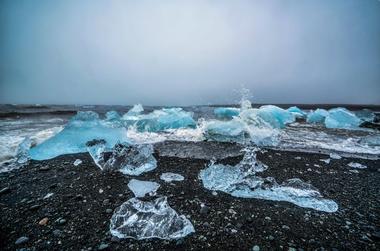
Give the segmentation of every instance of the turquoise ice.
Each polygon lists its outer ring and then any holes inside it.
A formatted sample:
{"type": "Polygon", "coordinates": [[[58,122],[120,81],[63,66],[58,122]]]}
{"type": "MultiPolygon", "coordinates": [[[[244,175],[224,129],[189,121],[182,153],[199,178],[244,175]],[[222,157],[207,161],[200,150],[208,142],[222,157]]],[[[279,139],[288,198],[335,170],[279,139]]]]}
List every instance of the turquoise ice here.
{"type": "Polygon", "coordinates": [[[215,109],[214,108],[214,113],[218,119],[232,119],[234,117],[239,115],[240,111],[240,109],[239,108],[225,107],[220,107],[215,109]]]}

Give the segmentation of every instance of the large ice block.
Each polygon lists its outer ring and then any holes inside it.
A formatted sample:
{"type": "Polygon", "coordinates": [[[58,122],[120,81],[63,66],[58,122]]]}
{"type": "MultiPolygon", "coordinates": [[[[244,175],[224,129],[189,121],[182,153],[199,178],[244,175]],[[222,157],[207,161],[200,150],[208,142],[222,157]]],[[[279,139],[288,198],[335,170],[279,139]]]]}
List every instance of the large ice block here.
{"type": "Polygon", "coordinates": [[[352,129],[355,129],[359,127],[359,126],[363,121],[360,119],[353,113],[344,108],[335,108],[330,110],[324,122],[326,127],[329,128],[352,129]]]}
{"type": "Polygon", "coordinates": [[[295,115],[296,118],[304,118],[306,115],[306,113],[296,106],[291,106],[293,107],[290,107],[286,110],[288,111],[295,115]]]}
{"type": "Polygon", "coordinates": [[[322,123],[324,122],[326,117],[327,117],[329,113],[328,111],[324,109],[319,109],[319,108],[314,111],[309,112],[307,116],[307,122],[310,123],[322,123]]]}
{"type": "Polygon", "coordinates": [[[196,231],[190,221],[183,215],[179,215],[175,210],[171,208],[167,201],[167,197],[160,197],[151,201],[143,201],[136,198],[131,198],[116,209],[111,219],[110,228],[111,234],[119,238],[131,238],[139,240],[153,238],[165,239],[169,240],[182,238],[196,231]]]}
{"type": "Polygon", "coordinates": [[[214,109],[214,113],[218,119],[232,119],[234,117],[239,115],[240,109],[236,108],[228,107],[221,107],[214,109]]]}
{"type": "Polygon", "coordinates": [[[294,114],[288,111],[276,106],[272,105],[264,105],[266,106],[262,106],[257,110],[257,115],[272,126],[274,128],[284,128],[286,125],[295,121],[295,117],[294,114]]]}

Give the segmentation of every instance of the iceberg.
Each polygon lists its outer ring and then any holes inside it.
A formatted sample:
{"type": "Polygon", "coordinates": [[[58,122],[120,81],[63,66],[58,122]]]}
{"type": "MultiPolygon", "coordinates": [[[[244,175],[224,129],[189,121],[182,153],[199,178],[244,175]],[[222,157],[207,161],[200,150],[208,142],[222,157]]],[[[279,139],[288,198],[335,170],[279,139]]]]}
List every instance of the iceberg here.
{"type": "Polygon", "coordinates": [[[356,116],[356,115],[352,113],[348,110],[344,108],[335,108],[330,110],[324,122],[326,127],[329,128],[351,129],[355,129],[359,127],[359,126],[362,122],[362,120],[357,117],[356,116]]]}
{"type": "Polygon", "coordinates": [[[329,112],[328,111],[324,109],[319,109],[319,108],[314,111],[311,111],[307,116],[307,122],[310,123],[322,123],[326,120],[325,119],[329,114],[329,112]]]}
{"type": "Polygon", "coordinates": [[[185,178],[181,175],[176,173],[166,172],[168,173],[163,173],[161,174],[160,179],[165,181],[166,182],[179,181],[183,181],[184,179],[185,178]]]}
{"type": "Polygon", "coordinates": [[[157,191],[160,186],[158,183],[154,182],[146,181],[142,181],[134,179],[133,179],[129,181],[128,186],[135,196],[136,197],[145,197],[146,194],[153,194],[157,191]]]}
{"type": "Polygon", "coordinates": [[[99,119],[99,115],[97,113],[90,111],[85,112],[79,111],[59,133],[36,146],[30,149],[29,152],[30,157],[35,160],[44,160],[53,158],[65,154],[70,154],[86,152],[87,148],[86,143],[94,139],[101,139],[105,140],[107,148],[111,148],[119,141],[128,141],[127,137],[126,128],[113,125],[115,124],[106,123],[99,119]]]}
{"type": "Polygon", "coordinates": [[[119,207],[115,211],[111,219],[110,228],[111,234],[119,238],[131,238],[139,240],[154,238],[173,240],[182,238],[196,231],[191,223],[184,215],[180,215],[173,209],[169,205],[166,197],[160,197],[151,201],[142,201],[137,198],[132,198],[125,202],[119,207]]]}
{"type": "Polygon", "coordinates": [[[304,118],[306,115],[306,113],[296,106],[291,106],[293,107],[289,107],[287,110],[287,111],[292,113],[297,118],[304,118]]]}
{"type": "Polygon", "coordinates": [[[257,115],[272,126],[274,128],[284,128],[286,124],[292,123],[296,120],[294,114],[288,111],[276,106],[272,105],[264,105],[266,106],[262,106],[257,110],[257,115]]]}
{"type": "Polygon", "coordinates": [[[232,119],[234,117],[239,115],[240,111],[240,109],[236,108],[224,107],[220,107],[215,109],[214,108],[214,113],[218,119],[232,119]]]}
{"type": "Polygon", "coordinates": [[[215,164],[211,163],[206,169],[201,170],[199,177],[202,181],[203,185],[206,189],[222,191],[236,197],[261,199],[279,201],[286,201],[305,208],[312,208],[316,210],[328,212],[337,212],[338,206],[334,201],[323,198],[317,189],[297,178],[284,181],[281,185],[277,183],[273,177],[263,178],[254,174],[261,172],[267,168],[256,161],[255,157],[252,153],[253,149],[247,151],[249,156],[245,157],[242,162],[234,166],[229,165],[215,164]]]}
{"type": "Polygon", "coordinates": [[[107,159],[106,155],[107,151],[106,144],[104,140],[88,142],[88,151],[96,164],[101,170],[116,170],[121,172],[127,175],[140,175],[141,173],[150,171],[156,168],[157,162],[153,155],[153,146],[149,144],[145,144],[131,145],[128,143],[117,143],[112,149],[107,159]]]}

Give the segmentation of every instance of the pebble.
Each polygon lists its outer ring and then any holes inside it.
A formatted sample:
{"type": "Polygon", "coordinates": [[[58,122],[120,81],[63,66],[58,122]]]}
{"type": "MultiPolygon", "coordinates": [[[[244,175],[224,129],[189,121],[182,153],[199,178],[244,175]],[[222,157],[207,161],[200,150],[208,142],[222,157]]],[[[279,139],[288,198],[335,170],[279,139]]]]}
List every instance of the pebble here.
{"type": "Polygon", "coordinates": [[[103,243],[99,245],[98,250],[104,250],[108,248],[109,246],[109,244],[103,243]]]}
{"type": "Polygon", "coordinates": [[[255,245],[252,249],[252,251],[260,251],[260,247],[257,245],[255,245]]]}
{"type": "Polygon", "coordinates": [[[109,204],[110,200],[109,199],[105,199],[104,201],[103,199],[103,204],[105,205],[109,204]]]}
{"type": "Polygon", "coordinates": [[[66,219],[59,219],[58,223],[62,225],[66,223],[66,219]]]}
{"type": "Polygon", "coordinates": [[[29,238],[25,236],[23,236],[19,238],[15,241],[16,246],[17,245],[19,245],[24,243],[30,240],[29,239],[29,238]]]}
{"type": "Polygon", "coordinates": [[[290,227],[286,225],[282,225],[282,229],[289,230],[290,230],[290,227]]]}
{"type": "Polygon", "coordinates": [[[275,238],[271,235],[269,235],[268,238],[268,240],[273,241],[275,238]]]}
{"type": "Polygon", "coordinates": [[[38,170],[41,171],[46,171],[50,170],[50,167],[48,166],[43,166],[38,170]]]}
{"type": "Polygon", "coordinates": [[[200,211],[201,214],[207,214],[209,211],[209,207],[205,205],[203,206],[201,206],[200,211]]]}
{"type": "Polygon", "coordinates": [[[108,208],[107,210],[106,208],[106,213],[109,213],[107,214],[112,213],[112,209],[108,208]]]}
{"type": "Polygon", "coordinates": [[[57,237],[58,237],[62,235],[62,231],[57,229],[53,231],[53,235],[57,237]]]}
{"type": "Polygon", "coordinates": [[[41,206],[37,204],[36,205],[32,205],[29,209],[31,210],[35,210],[39,208],[41,206]]]}
{"type": "Polygon", "coordinates": [[[42,219],[41,219],[38,224],[42,226],[43,226],[47,225],[48,221],[48,218],[46,217],[42,219]]]}
{"type": "Polygon", "coordinates": [[[289,246],[288,251],[297,251],[296,248],[292,247],[290,247],[289,246]]]}
{"type": "Polygon", "coordinates": [[[266,217],[263,219],[270,221],[271,221],[271,218],[270,217],[266,217]]]}
{"type": "Polygon", "coordinates": [[[10,188],[8,187],[6,187],[0,190],[0,194],[4,194],[10,192],[10,188]]]}

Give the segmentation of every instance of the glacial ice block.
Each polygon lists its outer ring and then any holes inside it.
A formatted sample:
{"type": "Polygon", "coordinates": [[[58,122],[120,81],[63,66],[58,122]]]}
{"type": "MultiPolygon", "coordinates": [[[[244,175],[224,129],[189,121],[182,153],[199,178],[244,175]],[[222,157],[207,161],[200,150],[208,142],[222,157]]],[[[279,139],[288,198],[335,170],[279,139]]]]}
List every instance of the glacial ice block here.
{"type": "Polygon", "coordinates": [[[136,197],[144,197],[146,194],[155,193],[160,186],[158,183],[149,181],[142,181],[134,179],[133,179],[129,181],[128,186],[135,196],[136,197]]]}
{"type": "Polygon", "coordinates": [[[27,137],[19,144],[16,155],[17,161],[15,161],[19,164],[24,164],[29,161],[30,157],[29,154],[29,150],[32,144],[31,139],[28,137],[27,137]]]}
{"type": "Polygon", "coordinates": [[[121,117],[118,112],[114,111],[109,111],[104,115],[106,116],[106,120],[111,121],[116,121],[121,119],[121,117]]]}
{"type": "Polygon", "coordinates": [[[141,104],[137,104],[135,105],[122,117],[127,118],[132,116],[136,116],[141,114],[144,110],[142,105],[141,104]]]}
{"type": "Polygon", "coordinates": [[[88,150],[94,161],[98,166],[102,170],[116,170],[121,172],[127,175],[140,175],[141,173],[150,171],[156,168],[157,162],[153,155],[154,150],[152,145],[146,144],[140,144],[132,145],[128,143],[117,143],[112,149],[107,159],[106,152],[106,147],[105,142],[99,141],[97,142],[88,142],[88,150]]]}
{"type": "Polygon", "coordinates": [[[306,113],[296,106],[291,106],[293,107],[290,107],[286,110],[288,111],[295,115],[295,117],[300,118],[302,118],[306,116],[306,113]]]}
{"type": "Polygon", "coordinates": [[[329,128],[354,129],[359,127],[359,126],[363,121],[356,116],[356,115],[344,108],[336,108],[329,110],[329,111],[324,122],[326,127],[329,128]]]}
{"type": "Polygon", "coordinates": [[[294,114],[288,111],[276,106],[272,105],[264,105],[266,106],[261,106],[257,111],[257,115],[272,126],[274,128],[284,128],[286,124],[287,124],[291,123],[295,121],[295,117],[294,114]]]}
{"type": "Polygon", "coordinates": [[[236,108],[228,107],[221,107],[214,109],[214,113],[218,119],[232,119],[234,117],[239,115],[240,109],[236,108]]]}
{"type": "Polygon", "coordinates": [[[87,151],[86,143],[94,139],[104,139],[106,143],[106,148],[111,148],[119,141],[128,141],[125,127],[116,127],[99,119],[98,113],[92,112],[78,112],[78,114],[72,118],[62,131],[38,145],[30,149],[29,152],[31,159],[40,160],[50,159],[65,154],[69,154],[85,152],[87,151]]]}
{"type": "Polygon", "coordinates": [[[237,142],[241,143],[245,141],[250,138],[247,131],[245,123],[238,119],[233,119],[229,121],[221,121],[213,120],[215,121],[210,121],[206,124],[204,132],[206,138],[217,141],[226,142],[237,142]]]}
{"type": "Polygon", "coordinates": [[[165,239],[169,240],[182,238],[196,231],[190,221],[183,215],[178,215],[178,213],[169,206],[166,197],[160,197],[151,201],[143,201],[136,198],[131,198],[116,209],[111,219],[110,228],[111,234],[119,238],[131,238],[139,240],[154,238],[165,239]]]}
{"type": "Polygon", "coordinates": [[[328,111],[324,109],[319,109],[319,108],[314,111],[309,112],[307,116],[307,122],[310,123],[322,123],[324,122],[326,117],[327,117],[329,113],[328,111]]]}
{"type": "Polygon", "coordinates": [[[366,122],[372,122],[374,121],[376,117],[374,113],[371,110],[367,109],[362,109],[364,110],[357,111],[356,110],[355,115],[363,121],[366,122]]]}
{"type": "Polygon", "coordinates": [[[166,182],[179,181],[183,181],[184,179],[185,178],[181,175],[176,173],[166,172],[168,173],[163,173],[161,174],[160,179],[165,181],[166,182]]]}

